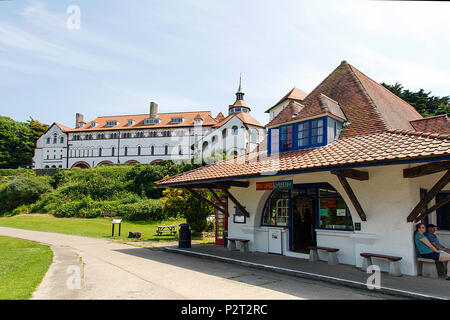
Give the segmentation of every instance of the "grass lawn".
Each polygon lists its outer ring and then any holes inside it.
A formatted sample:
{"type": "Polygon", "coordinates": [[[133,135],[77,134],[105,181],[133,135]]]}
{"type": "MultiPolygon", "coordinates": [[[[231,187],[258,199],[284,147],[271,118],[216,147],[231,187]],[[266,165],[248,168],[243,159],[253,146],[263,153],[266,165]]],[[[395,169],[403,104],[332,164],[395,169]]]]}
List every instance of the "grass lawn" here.
{"type": "MultiPolygon", "coordinates": [[[[118,236],[118,225],[115,225],[114,234],[112,238],[112,227],[111,222],[113,218],[95,218],[91,219],[75,218],[57,218],[50,215],[20,215],[9,217],[4,217],[0,218],[0,226],[24,229],[59,233],[84,236],[101,238],[105,238],[129,240],[128,235],[129,231],[138,231],[142,233],[142,239],[153,241],[169,241],[178,240],[178,233],[174,236],[166,234],[160,236],[156,234],[157,227],[161,225],[175,225],[178,232],[180,223],[185,223],[185,219],[177,219],[155,222],[136,222],[122,221],[121,236],[118,236]]],[[[194,236],[192,239],[196,239],[194,236]]]]}
{"type": "Polygon", "coordinates": [[[39,244],[35,242],[13,238],[5,237],[0,236],[0,300],[20,300],[29,299],[36,288],[40,284],[52,261],[53,255],[52,251],[48,246],[39,244]]]}

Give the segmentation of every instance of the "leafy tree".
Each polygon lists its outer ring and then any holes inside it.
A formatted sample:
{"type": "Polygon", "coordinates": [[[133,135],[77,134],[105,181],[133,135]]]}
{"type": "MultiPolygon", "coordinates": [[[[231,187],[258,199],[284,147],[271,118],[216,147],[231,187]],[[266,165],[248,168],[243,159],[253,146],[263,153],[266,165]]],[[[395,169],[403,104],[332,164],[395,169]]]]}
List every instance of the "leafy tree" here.
{"type": "Polygon", "coordinates": [[[410,104],[424,117],[426,117],[444,114],[450,114],[450,96],[438,97],[440,96],[431,96],[431,91],[426,93],[424,89],[420,89],[418,92],[413,92],[407,89],[404,89],[402,85],[397,82],[395,85],[390,85],[383,82],[382,85],[395,94],[410,104]]]}
{"type": "Polygon", "coordinates": [[[33,139],[35,143],[49,128],[49,125],[40,123],[39,121],[34,119],[31,117],[29,118],[31,119],[27,121],[33,135],[33,139]]]}
{"type": "Polygon", "coordinates": [[[34,150],[34,140],[32,132],[29,126],[25,123],[17,122],[8,117],[0,116],[0,168],[15,168],[22,166],[30,165],[34,150]]]}
{"type": "MultiPolygon", "coordinates": [[[[208,225],[207,218],[214,213],[214,208],[205,202],[192,195],[190,192],[185,190],[169,188],[163,191],[164,198],[161,199],[163,206],[163,214],[170,217],[177,217],[181,214],[191,226],[191,229],[195,231],[202,231],[206,230],[208,225]]],[[[200,192],[204,197],[211,201],[214,201],[212,195],[208,192],[200,192]]]]}
{"type": "Polygon", "coordinates": [[[0,168],[15,168],[29,166],[30,167],[37,139],[48,129],[48,125],[43,124],[38,121],[31,118],[25,123],[16,121],[8,117],[0,116],[0,168]]]}

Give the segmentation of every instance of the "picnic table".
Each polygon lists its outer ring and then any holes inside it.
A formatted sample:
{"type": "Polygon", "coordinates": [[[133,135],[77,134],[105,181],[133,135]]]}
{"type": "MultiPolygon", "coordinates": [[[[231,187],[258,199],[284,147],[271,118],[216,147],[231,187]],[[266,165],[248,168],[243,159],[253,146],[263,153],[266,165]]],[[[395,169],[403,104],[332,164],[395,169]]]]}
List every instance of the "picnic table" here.
{"type": "Polygon", "coordinates": [[[158,235],[162,235],[164,233],[171,233],[169,234],[175,235],[177,231],[176,232],[175,225],[171,225],[169,226],[158,226],[158,227],[157,231],[156,231],[158,235]]]}

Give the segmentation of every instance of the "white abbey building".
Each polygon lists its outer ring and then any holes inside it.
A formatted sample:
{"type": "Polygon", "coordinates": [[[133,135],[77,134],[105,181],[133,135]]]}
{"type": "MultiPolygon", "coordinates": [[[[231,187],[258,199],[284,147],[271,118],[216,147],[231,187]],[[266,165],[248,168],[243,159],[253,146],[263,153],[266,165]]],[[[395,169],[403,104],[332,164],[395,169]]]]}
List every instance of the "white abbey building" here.
{"type": "Polygon", "coordinates": [[[110,116],[103,116],[89,122],[84,122],[83,115],[77,113],[75,128],[70,128],[54,122],[47,132],[38,139],[33,160],[33,168],[37,169],[54,168],[87,168],[101,165],[142,163],[147,164],[165,160],[174,160],[191,159],[195,157],[206,159],[212,155],[220,153],[227,156],[233,156],[252,151],[265,139],[265,127],[250,115],[250,109],[243,100],[243,93],[239,84],[236,102],[229,107],[229,114],[226,118],[220,113],[215,117],[208,111],[200,111],[169,113],[158,113],[158,105],[151,101],[149,114],[110,116]]]}

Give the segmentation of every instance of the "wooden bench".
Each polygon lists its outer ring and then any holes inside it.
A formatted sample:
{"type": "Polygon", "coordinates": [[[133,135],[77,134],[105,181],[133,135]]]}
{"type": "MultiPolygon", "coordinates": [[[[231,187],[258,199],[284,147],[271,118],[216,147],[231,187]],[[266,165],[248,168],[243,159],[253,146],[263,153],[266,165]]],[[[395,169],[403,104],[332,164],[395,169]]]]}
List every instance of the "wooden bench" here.
{"type": "Polygon", "coordinates": [[[243,252],[247,252],[249,251],[248,246],[249,240],[247,239],[229,238],[227,238],[229,244],[228,245],[228,250],[232,251],[233,250],[237,250],[236,247],[236,242],[239,242],[240,244],[240,251],[243,252]]]}
{"type": "Polygon", "coordinates": [[[319,261],[318,252],[318,250],[328,251],[328,264],[331,265],[336,265],[339,263],[337,255],[337,251],[339,251],[339,249],[335,248],[324,247],[318,246],[310,246],[306,247],[310,250],[310,256],[309,261],[314,262],[319,261]]]}
{"type": "Polygon", "coordinates": [[[175,230],[175,226],[173,225],[169,225],[171,226],[158,226],[158,227],[157,231],[156,231],[158,235],[162,235],[164,233],[169,233],[173,235],[175,235],[177,231],[175,230]]]}
{"type": "Polygon", "coordinates": [[[107,210],[101,213],[100,214],[101,217],[115,217],[116,215],[116,211],[112,210],[107,210]]]}
{"type": "Polygon", "coordinates": [[[389,275],[394,276],[400,276],[402,275],[400,269],[400,261],[403,257],[385,255],[372,253],[360,253],[360,254],[363,258],[362,268],[361,269],[366,272],[367,272],[367,268],[371,265],[373,265],[372,258],[387,259],[390,263],[390,268],[389,275]]]}

